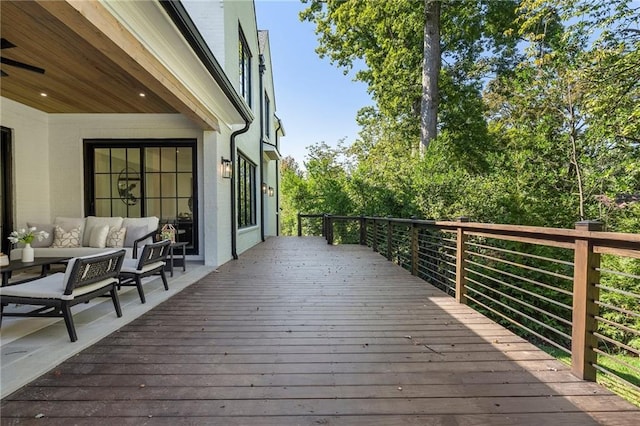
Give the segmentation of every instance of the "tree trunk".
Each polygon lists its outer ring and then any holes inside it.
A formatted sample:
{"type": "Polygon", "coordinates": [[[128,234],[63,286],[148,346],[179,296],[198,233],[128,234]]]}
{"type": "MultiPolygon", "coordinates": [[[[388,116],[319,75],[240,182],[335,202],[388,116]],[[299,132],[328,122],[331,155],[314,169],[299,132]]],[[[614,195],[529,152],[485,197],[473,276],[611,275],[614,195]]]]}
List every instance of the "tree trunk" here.
{"type": "Polygon", "coordinates": [[[439,97],[438,92],[438,81],[441,64],[440,49],[440,1],[436,0],[425,0],[424,50],[423,55],[422,86],[421,117],[421,146],[423,153],[429,145],[429,143],[437,136],[437,118],[439,97]]]}

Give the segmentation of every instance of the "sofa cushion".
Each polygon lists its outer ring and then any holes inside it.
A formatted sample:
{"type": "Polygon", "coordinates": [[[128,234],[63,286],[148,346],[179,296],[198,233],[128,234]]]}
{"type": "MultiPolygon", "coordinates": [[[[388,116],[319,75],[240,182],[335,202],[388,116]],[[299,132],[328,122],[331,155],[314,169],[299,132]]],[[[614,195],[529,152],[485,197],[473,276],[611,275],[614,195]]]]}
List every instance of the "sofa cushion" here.
{"type": "MultiPolygon", "coordinates": [[[[159,223],[158,217],[150,216],[151,217],[135,218],[124,217],[122,226],[128,229],[125,236],[125,247],[132,247],[134,241],[149,233],[158,229],[159,223]],[[134,228],[147,228],[143,231],[139,229],[134,228]]],[[[150,237],[148,240],[141,243],[140,246],[144,245],[144,244],[153,242],[150,237]]]]}
{"type": "MultiPolygon", "coordinates": [[[[146,226],[131,226],[126,228],[126,233],[124,243],[124,247],[133,247],[133,243],[137,240],[148,234],[150,232],[146,226]]],[[[146,245],[146,242],[141,243],[146,245]]]]}
{"type": "Polygon", "coordinates": [[[54,237],[52,247],[63,248],[71,248],[80,247],[81,233],[80,228],[73,228],[68,231],[57,225],[56,225],[54,229],[54,237]]]}
{"type": "MultiPolygon", "coordinates": [[[[87,247],[65,248],[48,247],[44,248],[34,248],[34,256],[37,258],[41,257],[68,258],[79,257],[91,254],[102,254],[113,250],[113,248],[95,248],[87,247]]],[[[11,249],[10,259],[12,260],[21,259],[22,248],[11,249]]],[[[123,248],[126,251],[125,258],[132,258],[132,248],[123,248]]]]}
{"type": "Polygon", "coordinates": [[[90,232],[91,234],[89,240],[89,247],[98,248],[102,248],[106,247],[106,242],[109,231],[109,225],[103,225],[101,226],[95,226],[91,228],[90,232]]]}
{"type": "Polygon", "coordinates": [[[121,228],[111,227],[107,236],[106,247],[120,248],[124,247],[125,238],[126,234],[126,228],[121,228]]]}
{"type": "Polygon", "coordinates": [[[74,228],[79,228],[80,232],[79,239],[79,243],[82,247],[83,237],[83,233],[85,226],[85,222],[86,222],[85,218],[60,217],[56,217],[53,224],[59,226],[65,230],[70,230],[74,228]]]}
{"type": "Polygon", "coordinates": [[[128,228],[132,226],[146,226],[149,232],[153,231],[158,229],[159,223],[159,218],[154,216],[148,216],[150,217],[135,218],[131,218],[127,217],[123,218],[122,227],[128,228]]]}
{"type": "Polygon", "coordinates": [[[38,240],[38,238],[34,238],[33,242],[30,245],[34,248],[45,247],[49,247],[52,245],[54,237],[54,229],[55,225],[51,224],[42,224],[27,222],[28,228],[35,227],[37,231],[44,231],[48,233],[48,237],[41,239],[43,240],[38,240]]]}
{"type": "Polygon", "coordinates": [[[105,217],[89,216],[86,218],[85,229],[84,227],[82,246],[90,247],[90,243],[91,233],[94,227],[101,227],[107,225],[109,228],[114,227],[118,229],[122,227],[123,219],[122,217],[105,217]]]}

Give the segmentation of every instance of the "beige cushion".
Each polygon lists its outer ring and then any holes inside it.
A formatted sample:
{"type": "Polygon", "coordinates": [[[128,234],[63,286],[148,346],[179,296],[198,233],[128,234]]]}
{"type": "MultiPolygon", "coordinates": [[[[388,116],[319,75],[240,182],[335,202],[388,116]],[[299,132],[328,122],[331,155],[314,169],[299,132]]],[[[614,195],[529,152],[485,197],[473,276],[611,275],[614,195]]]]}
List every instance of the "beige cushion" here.
{"type": "Polygon", "coordinates": [[[124,247],[125,237],[127,229],[125,228],[121,228],[111,227],[109,230],[106,241],[106,247],[120,248],[124,247]]]}
{"type": "Polygon", "coordinates": [[[79,228],[80,232],[80,238],[79,243],[82,247],[83,237],[83,233],[85,226],[85,222],[86,222],[85,218],[60,217],[56,217],[53,224],[59,226],[65,230],[70,230],[74,228],[79,228]]]}
{"type": "Polygon", "coordinates": [[[106,242],[109,231],[109,225],[104,225],[100,226],[94,226],[90,231],[89,247],[98,248],[103,248],[106,246],[106,242]]]}
{"type": "Polygon", "coordinates": [[[43,240],[38,240],[38,238],[34,238],[33,242],[30,244],[34,248],[45,247],[49,247],[52,245],[54,236],[54,224],[42,224],[27,222],[28,228],[35,227],[37,231],[44,231],[48,233],[48,237],[41,239],[43,240]]]}
{"type": "Polygon", "coordinates": [[[109,228],[114,227],[118,229],[122,227],[123,219],[122,217],[107,217],[87,216],[86,221],[85,228],[83,234],[83,238],[82,245],[87,247],[91,247],[90,243],[91,233],[94,227],[101,227],[107,225],[109,228]]]}
{"type": "MultiPolygon", "coordinates": [[[[159,223],[158,217],[150,216],[151,217],[133,218],[129,218],[127,217],[123,218],[123,227],[127,228],[124,246],[127,247],[132,247],[134,241],[149,233],[158,229],[159,223]]],[[[142,245],[153,242],[152,238],[147,239],[139,244],[142,245]]]]}
{"type": "Polygon", "coordinates": [[[80,247],[81,236],[81,232],[79,228],[74,228],[67,231],[60,226],[56,225],[54,231],[54,239],[51,247],[69,248],[73,248],[80,247]]]}
{"type": "Polygon", "coordinates": [[[159,218],[154,216],[149,217],[137,218],[129,218],[127,217],[123,218],[122,227],[126,227],[126,228],[134,226],[146,226],[149,233],[150,232],[158,229],[159,223],[159,218]]]}
{"type": "MultiPolygon", "coordinates": [[[[113,248],[94,248],[88,247],[66,248],[60,248],[49,247],[45,248],[34,248],[34,254],[36,258],[43,257],[63,257],[70,258],[84,256],[88,255],[105,253],[113,250],[113,248]]],[[[11,249],[10,259],[14,260],[21,259],[22,248],[11,249]]],[[[132,248],[123,248],[126,252],[125,257],[132,258],[132,248]]]]}

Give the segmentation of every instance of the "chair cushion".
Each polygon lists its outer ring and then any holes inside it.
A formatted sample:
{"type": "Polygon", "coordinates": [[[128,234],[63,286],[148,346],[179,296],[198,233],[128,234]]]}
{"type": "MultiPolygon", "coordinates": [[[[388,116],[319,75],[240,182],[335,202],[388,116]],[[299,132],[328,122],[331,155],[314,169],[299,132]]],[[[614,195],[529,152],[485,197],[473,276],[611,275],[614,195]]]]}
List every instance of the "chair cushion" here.
{"type": "Polygon", "coordinates": [[[0,295],[7,296],[21,297],[39,299],[49,299],[72,300],[76,297],[107,286],[118,281],[114,278],[110,278],[75,289],[71,295],[63,295],[66,285],[64,281],[64,273],[57,273],[28,282],[11,286],[0,287],[0,295]]]}
{"type": "Polygon", "coordinates": [[[83,238],[82,245],[87,247],[91,247],[90,242],[91,234],[93,227],[101,227],[107,225],[109,229],[112,227],[119,229],[122,227],[123,219],[122,217],[107,217],[87,216],[86,221],[85,228],[83,234],[83,238]]]}
{"type": "Polygon", "coordinates": [[[68,247],[73,248],[80,247],[81,236],[81,232],[80,228],[73,228],[68,230],[68,231],[57,225],[56,225],[54,229],[54,237],[52,247],[62,247],[66,248],[68,247]]]}
{"type": "Polygon", "coordinates": [[[163,266],[167,263],[163,261],[154,262],[154,263],[146,265],[141,269],[137,269],[139,261],[138,259],[124,259],[121,270],[121,273],[136,274],[140,274],[145,273],[163,266]]]}

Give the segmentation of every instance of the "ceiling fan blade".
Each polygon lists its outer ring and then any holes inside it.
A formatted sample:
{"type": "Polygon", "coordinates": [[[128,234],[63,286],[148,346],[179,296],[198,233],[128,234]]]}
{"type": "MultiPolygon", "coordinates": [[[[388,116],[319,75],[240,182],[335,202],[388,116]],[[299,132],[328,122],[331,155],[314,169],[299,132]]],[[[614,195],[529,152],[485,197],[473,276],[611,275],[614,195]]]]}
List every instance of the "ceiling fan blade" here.
{"type": "Polygon", "coordinates": [[[9,75],[8,74],[1,70],[0,71],[0,75],[1,77],[5,77],[9,75]]]}
{"type": "Polygon", "coordinates": [[[5,38],[1,38],[0,43],[0,49],[2,49],[16,47],[15,45],[6,39],[5,38]]]}
{"type": "Polygon", "coordinates": [[[38,73],[43,74],[45,73],[45,70],[41,68],[31,65],[16,61],[13,60],[8,58],[2,57],[0,57],[0,63],[2,63],[8,65],[13,66],[27,70],[38,73]]]}

